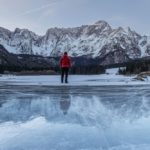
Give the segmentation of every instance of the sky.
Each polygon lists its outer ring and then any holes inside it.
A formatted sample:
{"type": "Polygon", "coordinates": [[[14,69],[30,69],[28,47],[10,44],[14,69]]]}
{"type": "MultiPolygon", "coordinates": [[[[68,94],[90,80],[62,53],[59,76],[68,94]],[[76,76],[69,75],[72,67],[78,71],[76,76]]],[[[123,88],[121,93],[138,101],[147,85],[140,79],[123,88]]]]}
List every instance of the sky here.
{"type": "Polygon", "coordinates": [[[130,27],[137,32],[143,35],[150,35],[150,21],[149,17],[150,11],[150,0],[0,0],[0,26],[8,29],[12,31],[16,28],[25,28],[30,30],[40,35],[44,35],[49,28],[54,27],[75,27],[83,25],[89,25],[94,23],[100,20],[104,20],[110,24],[113,28],[122,27],[130,27]]]}

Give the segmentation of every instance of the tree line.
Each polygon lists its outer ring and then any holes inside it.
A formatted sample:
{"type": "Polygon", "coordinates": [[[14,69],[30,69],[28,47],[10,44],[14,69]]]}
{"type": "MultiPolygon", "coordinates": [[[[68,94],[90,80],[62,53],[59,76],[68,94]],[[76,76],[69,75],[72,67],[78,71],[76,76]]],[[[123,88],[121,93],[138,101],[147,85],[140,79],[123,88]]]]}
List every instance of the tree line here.
{"type": "Polygon", "coordinates": [[[138,74],[142,72],[145,72],[150,71],[150,60],[137,60],[133,62],[131,62],[127,64],[126,65],[123,69],[119,69],[119,73],[122,74],[126,75],[129,74],[138,74]]]}
{"type": "MultiPolygon", "coordinates": [[[[14,66],[0,65],[0,74],[2,74],[6,72],[12,73],[14,72],[18,73],[24,71],[31,71],[35,72],[40,71],[46,71],[50,70],[54,71],[57,75],[58,74],[62,71],[61,70],[59,66],[41,67],[36,67],[20,66],[14,66]]],[[[75,66],[71,67],[69,72],[71,73],[69,74],[100,74],[105,72],[105,71],[104,67],[97,65],[91,65],[89,66],[75,66]]]]}

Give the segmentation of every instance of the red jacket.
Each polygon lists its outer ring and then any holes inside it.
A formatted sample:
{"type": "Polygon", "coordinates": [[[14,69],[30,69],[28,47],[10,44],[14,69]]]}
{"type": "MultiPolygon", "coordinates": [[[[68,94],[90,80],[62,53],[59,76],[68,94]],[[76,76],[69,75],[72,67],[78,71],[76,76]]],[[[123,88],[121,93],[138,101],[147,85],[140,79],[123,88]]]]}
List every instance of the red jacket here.
{"type": "Polygon", "coordinates": [[[63,68],[67,68],[71,67],[71,61],[69,57],[67,56],[69,55],[63,55],[60,60],[60,67],[63,68]]]}

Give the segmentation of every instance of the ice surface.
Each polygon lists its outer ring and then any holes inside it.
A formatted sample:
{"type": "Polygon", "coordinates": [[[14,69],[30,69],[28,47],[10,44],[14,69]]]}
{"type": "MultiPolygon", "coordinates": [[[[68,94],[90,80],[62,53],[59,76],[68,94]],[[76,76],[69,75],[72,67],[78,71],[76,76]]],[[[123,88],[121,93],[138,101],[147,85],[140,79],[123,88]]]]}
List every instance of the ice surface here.
{"type": "Polygon", "coordinates": [[[18,85],[6,85],[0,85],[0,150],[75,150],[149,150],[150,148],[150,103],[149,85],[140,85],[92,86],[50,86],[18,85]]]}
{"type": "MultiPolygon", "coordinates": [[[[117,85],[139,85],[150,84],[150,78],[146,78],[148,79],[145,81],[136,81],[132,79],[136,76],[128,76],[118,75],[118,68],[113,68],[115,69],[108,69],[106,72],[106,74],[96,75],[70,75],[69,78],[69,84],[66,85],[69,86],[92,86],[117,85]]],[[[66,84],[61,84],[59,75],[43,76],[19,76],[5,75],[1,77],[0,78],[0,83],[4,85],[5,84],[10,85],[8,84],[15,85],[40,85],[59,86],[65,85],[66,84]]]]}

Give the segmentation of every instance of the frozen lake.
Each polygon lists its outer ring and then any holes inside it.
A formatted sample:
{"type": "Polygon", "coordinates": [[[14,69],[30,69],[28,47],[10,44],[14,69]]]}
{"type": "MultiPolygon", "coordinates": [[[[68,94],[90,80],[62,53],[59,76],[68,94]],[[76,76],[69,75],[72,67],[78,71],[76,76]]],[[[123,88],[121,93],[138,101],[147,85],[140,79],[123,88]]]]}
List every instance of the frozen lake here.
{"type": "Polygon", "coordinates": [[[8,85],[1,84],[0,87],[0,150],[149,150],[150,148],[150,85],[138,85],[94,86],[68,86],[18,85],[8,85]]]}

